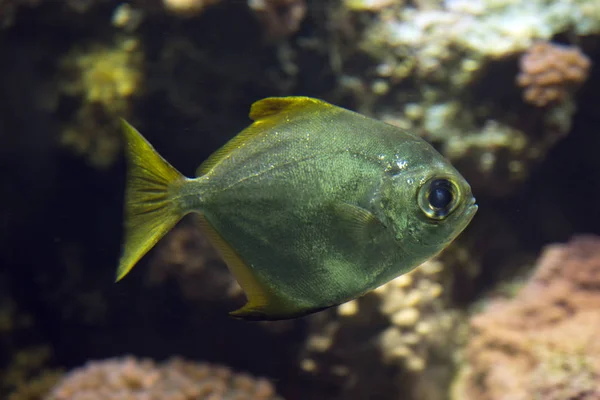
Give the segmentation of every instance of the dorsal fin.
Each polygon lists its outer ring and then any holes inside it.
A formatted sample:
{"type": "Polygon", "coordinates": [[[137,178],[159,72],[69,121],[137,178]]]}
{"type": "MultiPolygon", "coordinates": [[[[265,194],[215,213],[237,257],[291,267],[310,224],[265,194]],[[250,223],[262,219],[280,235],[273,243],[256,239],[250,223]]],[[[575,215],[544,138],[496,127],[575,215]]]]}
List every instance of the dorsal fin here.
{"type": "Polygon", "coordinates": [[[289,97],[271,97],[260,100],[252,104],[249,116],[253,121],[260,121],[274,115],[280,114],[284,112],[296,110],[310,106],[331,106],[330,104],[320,100],[308,97],[298,96],[291,96],[289,97]]]}
{"type": "Polygon", "coordinates": [[[281,118],[286,116],[290,112],[296,112],[309,106],[321,106],[332,107],[332,105],[323,101],[309,97],[295,96],[289,97],[271,97],[260,100],[252,104],[249,117],[255,122],[233,138],[201,164],[197,171],[197,176],[201,176],[206,174],[216,165],[220,162],[233,150],[243,146],[249,139],[265,133],[271,126],[282,122],[281,118]]]}

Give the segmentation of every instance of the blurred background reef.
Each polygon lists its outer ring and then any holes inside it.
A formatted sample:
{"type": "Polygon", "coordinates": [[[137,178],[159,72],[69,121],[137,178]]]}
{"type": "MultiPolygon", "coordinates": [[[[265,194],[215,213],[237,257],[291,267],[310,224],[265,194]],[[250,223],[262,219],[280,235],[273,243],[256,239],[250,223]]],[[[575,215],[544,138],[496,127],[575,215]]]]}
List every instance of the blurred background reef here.
{"type": "Polygon", "coordinates": [[[461,400],[600,399],[600,207],[600,2],[594,0],[247,0],[0,0],[0,167],[3,179],[0,214],[0,398],[14,400],[168,399],[461,400]],[[418,133],[451,160],[471,184],[481,209],[464,234],[443,254],[358,300],[296,321],[252,323],[230,319],[226,314],[244,303],[243,293],[190,217],[181,222],[122,283],[112,284],[120,249],[124,171],[118,117],[129,119],[169,161],[190,177],[207,156],[248,124],[249,105],[262,97],[292,95],[315,96],[418,133]]]}

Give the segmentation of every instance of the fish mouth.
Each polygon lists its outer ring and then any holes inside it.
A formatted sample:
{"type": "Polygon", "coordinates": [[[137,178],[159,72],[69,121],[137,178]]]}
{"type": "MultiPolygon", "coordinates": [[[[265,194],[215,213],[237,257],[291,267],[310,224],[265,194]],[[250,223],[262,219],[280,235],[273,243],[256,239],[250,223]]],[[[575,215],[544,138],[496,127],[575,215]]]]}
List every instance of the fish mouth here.
{"type": "Polygon", "coordinates": [[[476,198],[474,197],[473,196],[467,206],[466,213],[471,216],[475,214],[476,213],[478,209],[478,205],[476,203],[476,198]]]}

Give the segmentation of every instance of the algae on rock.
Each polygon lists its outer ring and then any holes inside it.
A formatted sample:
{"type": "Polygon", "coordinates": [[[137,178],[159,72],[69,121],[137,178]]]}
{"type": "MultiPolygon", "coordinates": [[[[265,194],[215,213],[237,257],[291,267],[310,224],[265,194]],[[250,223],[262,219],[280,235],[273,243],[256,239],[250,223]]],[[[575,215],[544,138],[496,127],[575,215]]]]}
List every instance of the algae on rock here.
{"type": "Polygon", "coordinates": [[[511,192],[529,176],[531,170],[559,140],[569,132],[577,103],[570,97],[547,107],[539,108],[525,104],[515,81],[518,70],[518,57],[539,40],[550,40],[557,34],[568,34],[574,37],[600,34],[600,3],[593,0],[563,1],[536,0],[525,2],[506,0],[453,0],[449,1],[415,2],[418,6],[409,6],[400,2],[365,10],[354,6],[336,11],[358,27],[354,33],[359,38],[353,43],[344,42],[344,46],[355,46],[355,49],[339,49],[339,42],[334,42],[332,54],[347,56],[339,64],[340,85],[350,85],[349,91],[354,93],[358,109],[406,129],[411,129],[435,144],[462,171],[477,193],[501,195],[511,192]]]}
{"type": "Polygon", "coordinates": [[[62,85],[59,89],[62,95],[75,100],[77,104],[75,113],[70,121],[63,127],[61,141],[63,145],[77,154],[85,157],[92,166],[103,168],[111,166],[115,161],[119,153],[121,140],[120,136],[119,119],[131,117],[133,99],[141,94],[142,88],[144,57],[139,40],[134,37],[116,35],[112,43],[92,42],[78,46],[68,53],[60,62],[60,73],[62,85]]]}

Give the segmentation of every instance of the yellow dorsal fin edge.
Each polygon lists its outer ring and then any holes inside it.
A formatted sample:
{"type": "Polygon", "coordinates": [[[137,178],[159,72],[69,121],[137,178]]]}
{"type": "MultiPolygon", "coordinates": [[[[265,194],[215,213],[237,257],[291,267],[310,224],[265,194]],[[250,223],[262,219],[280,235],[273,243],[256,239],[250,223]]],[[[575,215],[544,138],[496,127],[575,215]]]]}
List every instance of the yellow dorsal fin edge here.
{"type": "Polygon", "coordinates": [[[288,97],[271,97],[260,100],[252,104],[249,116],[253,121],[259,121],[272,116],[275,115],[312,106],[331,106],[330,104],[318,99],[301,96],[292,96],[288,97]]]}
{"type": "Polygon", "coordinates": [[[233,150],[243,146],[249,139],[254,138],[266,132],[269,126],[286,121],[282,119],[288,113],[295,112],[308,107],[334,107],[330,104],[318,99],[300,96],[291,96],[289,97],[271,97],[260,100],[252,104],[249,115],[254,123],[233,138],[201,164],[197,171],[197,176],[201,176],[206,174],[229,155],[233,150]]]}

